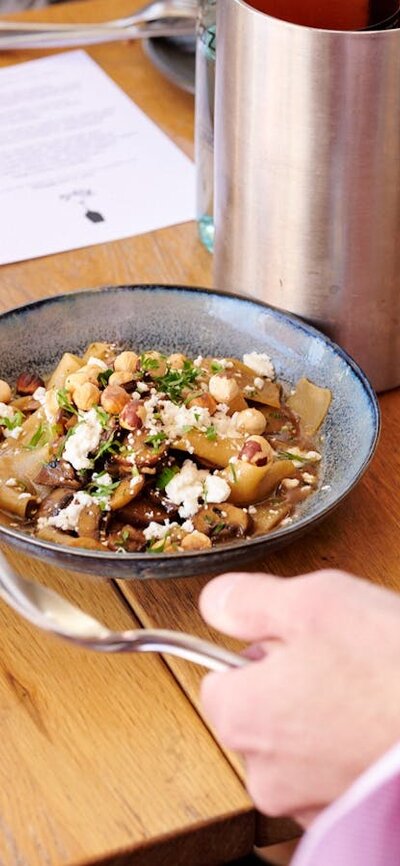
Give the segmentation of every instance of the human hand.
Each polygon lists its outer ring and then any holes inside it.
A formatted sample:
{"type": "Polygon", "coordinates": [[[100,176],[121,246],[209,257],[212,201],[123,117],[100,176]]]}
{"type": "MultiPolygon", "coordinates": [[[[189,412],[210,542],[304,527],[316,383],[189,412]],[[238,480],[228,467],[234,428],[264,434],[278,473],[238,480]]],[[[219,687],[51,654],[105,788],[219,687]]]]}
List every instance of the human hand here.
{"type": "Polygon", "coordinates": [[[248,790],[258,808],[269,815],[291,815],[306,826],[319,811],[335,799],[371,764],[400,739],[400,598],[393,593],[339,571],[329,570],[286,580],[262,574],[225,574],[210,582],[202,592],[199,605],[204,618],[215,628],[237,638],[258,643],[252,654],[256,659],[243,668],[206,675],[202,685],[202,700],[205,711],[223,744],[244,755],[248,790]]]}

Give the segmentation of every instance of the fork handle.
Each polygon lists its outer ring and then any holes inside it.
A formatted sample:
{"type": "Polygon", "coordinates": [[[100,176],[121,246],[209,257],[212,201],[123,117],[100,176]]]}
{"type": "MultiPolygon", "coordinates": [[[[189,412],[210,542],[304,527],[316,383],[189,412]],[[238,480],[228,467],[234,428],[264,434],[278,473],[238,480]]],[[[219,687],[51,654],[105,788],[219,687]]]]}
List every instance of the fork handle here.
{"type": "Polygon", "coordinates": [[[107,637],[98,641],[92,638],[80,641],[86,648],[101,652],[157,652],[177,656],[214,671],[225,671],[230,669],[243,667],[249,663],[249,659],[212,642],[197,637],[193,635],[170,630],[145,628],[139,637],[137,631],[131,633],[127,631],[122,634],[112,633],[107,637]]]}

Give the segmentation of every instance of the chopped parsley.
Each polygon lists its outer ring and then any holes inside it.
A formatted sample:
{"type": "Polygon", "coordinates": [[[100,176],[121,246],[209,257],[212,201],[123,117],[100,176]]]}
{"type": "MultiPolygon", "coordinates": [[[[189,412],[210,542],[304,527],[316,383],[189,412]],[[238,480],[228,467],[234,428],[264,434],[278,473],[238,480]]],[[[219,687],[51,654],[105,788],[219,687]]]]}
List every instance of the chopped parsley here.
{"type": "Polygon", "coordinates": [[[167,541],[169,534],[168,530],[162,539],[151,539],[147,548],[148,551],[154,553],[163,553],[165,549],[167,541]]]}
{"type": "Polygon", "coordinates": [[[309,458],[300,455],[285,451],[278,451],[278,459],[285,460],[283,459],[297,461],[305,463],[309,463],[310,462],[309,458]]]}
{"type": "Polygon", "coordinates": [[[212,527],[211,529],[211,533],[214,537],[215,536],[221,533],[226,527],[226,523],[222,522],[220,522],[212,527]]]}
{"type": "Polygon", "coordinates": [[[165,490],[166,487],[175,475],[179,472],[179,468],[176,466],[171,467],[164,467],[161,472],[157,475],[156,479],[155,484],[158,490],[165,490]]]}
{"type": "Polygon", "coordinates": [[[99,384],[105,388],[108,384],[109,379],[114,371],[110,368],[101,371],[98,375],[97,379],[99,384]]]}
{"type": "Polygon", "coordinates": [[[224,366],[218,362],[216,361],[212,361],[211,366],[211,370],[214,374],[217,373],[218,373],[224,370],[224,366]]]}
{"type": "Polygon", "coordinates": [[[67,441],[71,435],[75,432],[75,428],[77,425],[72,426],[74,427],[69,428],[65,437],[62,438],[58,446],[56,453],[56,460],[60,459],[62,455],[67,441]]]}
{"type": "Polygon", "coordinates": [[[104,428],[106,427],[110,419],[110,415],[101,407],[97,405],[97,406],[94,407],[100,424],[104,428]]]}
{"type": "Polygon", "coordinates": [[[161,445],[167,438],[166,434],[162,431],[161,431],[153,435],[149,436],[144,440],[146,444],[151,445],[154,451],[158,451],[161,445]]]}
{"type": "Polygon", "coordinates": [[[209,441],[215,441],[217,438],[217,432],[214,426],[215,425],[211,425],[206,429],[205,434],[206,436],[209,441]]]}
{"type": "Polygon", "coordinates": [[[78,410],[74,407],[69,398],[69,395],[65,387],[57,391],[57,402],[60,408],[70,413],[70,414],[74,414],[78,415],[78,410]]]}
{"type": "Polygon", "coordinates": [[[0,424],[6,427],[10,431],[14,430],[22,425],[25,418],[24,414],[19,410],[15,410],[13,418],[11,419],[4,417],[0,417],[0,424]]]}
{"type": "Polygon", "coordinates": [[[190,360],[185,360],[182,369],[175,369],[169,368],[163,376],[157,377],[156,381],[160,391],[163,391],[169,397],[172,402],[177,403],[181,401],[183,390],[188,389],[193,390],[200,372],[193,364],[190,360]]]}
{"type": "Polygon", "coordinates": [[[87,490],[95,499],[99,500],[99,505],[102,510],[105,510],[108,498],[112,493],[121,483],[119,479],[115,482],[106,480],[108,475],[105,471],[97,475],[95,480],[88,486],[87,490]],[[103,477],[104,481],[101,481],[103,477]]]}
{"type": "Polygon", "coordinates": [[[120,449],[119,443],[114,441],[115,431],[113,431],[109,437],[101,444],[93,458],[95,462],[96,461],[105,454],[113,454],[117,453],[120,449]]]}
{"type": "Polygon", "coordinates": [[[233,482],[236,483],[237,483],[237,474],[234,465],[231,463],[229,463],[229,470],[232,477],[233,482]]]}
{"type": "Polygon", "coordinates": [[[47,439],[47,430],[45,425],[40,424],[38,428],[27,445],[26,446],[27,449],[32,450],[39,446],[40,444],[44,444],[43,440],[46,436],[47,439]]]}
{"type": "Polygon", "coordinates": [[[146,353],[143,353],[140,357],[140,367],[143,372],[148,372],[154,370],[158,368],[160,364],[160,359],[152,357],[146,353]]]}

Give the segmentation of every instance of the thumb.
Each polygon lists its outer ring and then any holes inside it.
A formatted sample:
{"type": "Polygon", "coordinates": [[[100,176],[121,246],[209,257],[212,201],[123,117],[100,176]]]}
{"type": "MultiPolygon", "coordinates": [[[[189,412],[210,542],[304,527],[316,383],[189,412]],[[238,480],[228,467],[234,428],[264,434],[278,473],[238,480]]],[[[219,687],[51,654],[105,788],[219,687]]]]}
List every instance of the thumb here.
{"type": "Polygon", "coordinates": [[[209,624],[220,631],[242,640],[261,640],[271,637],[278,638],[283,637],[287,617],[285,612],[286,604],[285,581],[276,577],[260,573],[227,573],[216,578],[206,585],[200,596],[199,603],[201,614],[209,624]]]}

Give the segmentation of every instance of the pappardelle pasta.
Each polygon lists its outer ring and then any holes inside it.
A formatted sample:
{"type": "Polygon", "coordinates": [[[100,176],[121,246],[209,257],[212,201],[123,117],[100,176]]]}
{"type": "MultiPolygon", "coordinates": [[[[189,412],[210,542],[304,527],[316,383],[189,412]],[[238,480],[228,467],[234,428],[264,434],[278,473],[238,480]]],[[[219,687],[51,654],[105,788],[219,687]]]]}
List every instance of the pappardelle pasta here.
{"type": "Polygon", "coordinates": [[[153,349],[142,353],[101,342],[91,344],[82,357],[66,352],[46,382],[36,371],[22,371],[14,387],[0,379],[0,508],[6,521],[46,541],[77,547],[121,553],[145,551],[156,554],[203,551],[217,545],[261,535],[294,520],[297,506],[319,488],[321,454],[317,433],[329,409],[332,393],[302,378],[290,392],[277,380],[270,357],[261,352],[248,352],[241,361],[235,358],[189,357],[180,353],[165,355],[153,349]]]}

